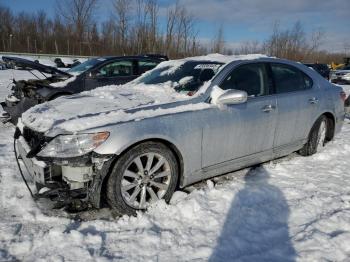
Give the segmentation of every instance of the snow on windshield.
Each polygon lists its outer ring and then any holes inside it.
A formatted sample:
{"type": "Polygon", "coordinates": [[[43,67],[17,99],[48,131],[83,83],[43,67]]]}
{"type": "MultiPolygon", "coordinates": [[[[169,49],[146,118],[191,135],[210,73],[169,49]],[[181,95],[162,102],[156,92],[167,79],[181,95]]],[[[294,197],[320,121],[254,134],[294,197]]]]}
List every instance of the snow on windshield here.
{"type": "Polygon", "coordinates": [[[175,91],[180,92],[195,92],[206,82],[211,80],[215,75],[223,64],[221,63],[210,61],[186,61],[180,65],[168,65],[164,67],[157,68],[153,70],[149,73],[142,76],[134,82],[147,85],[156,85],[166,83],[174,88],[175,91]]]}
{"type": "Polygon", "coordinates": [[[206,85],[204,83],[211,81],[214,77],[226,64],[235,60],[247,60],[260,58],[267,56],[258,54],[233,56],[226,56],[218,54],[211,54],[206,56],[193,57],[177,60],[166,61],[159,64],[156,68],[145,73],[142,76],[131,82],[132,85],[137,84],[143,84],[147,85],[154,84],[168,83],[168,86],[172,86],[177,92],[189,92],[191,95],[206,85]]]}

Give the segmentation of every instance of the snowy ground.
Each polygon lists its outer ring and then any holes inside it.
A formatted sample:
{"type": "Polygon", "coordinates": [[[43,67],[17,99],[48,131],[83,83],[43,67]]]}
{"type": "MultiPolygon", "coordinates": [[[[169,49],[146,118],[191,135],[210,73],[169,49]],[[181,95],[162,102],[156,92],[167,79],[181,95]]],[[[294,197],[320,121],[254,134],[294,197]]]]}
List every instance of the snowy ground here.
{"type": "MultiPolygon", "coordinates": [[[[123,217],[118,220],[106,215],[104,219],[81,221],[69,218],[63,211],[49,212],[44,202],[33,202],[20,178],[14,159],[12,145],[13,126],[0,126],[0,261],[106,261],[123,259],[127,261],[233,261],[350,261],[350,121],[346,120],[343,129],[334,142],[329,143],[324,151],[313,156],[304,158],[295,154],[251,170],[233,173],[214,181],[209,181],[188,189],[190,193],[176,192],[171,204],[167,205],[163,202],[156,203],[145,213],[139,213],[137,217],[123,217]]],[[[11,76],[10,71],[0,71],[0,96],[5,96],[8,80],[11,76]]],[[[14,71],[16,75],[23,75],[24,71],[14,71]]],[[[346,92],[350,92],[349,85],[346,92]]]]}

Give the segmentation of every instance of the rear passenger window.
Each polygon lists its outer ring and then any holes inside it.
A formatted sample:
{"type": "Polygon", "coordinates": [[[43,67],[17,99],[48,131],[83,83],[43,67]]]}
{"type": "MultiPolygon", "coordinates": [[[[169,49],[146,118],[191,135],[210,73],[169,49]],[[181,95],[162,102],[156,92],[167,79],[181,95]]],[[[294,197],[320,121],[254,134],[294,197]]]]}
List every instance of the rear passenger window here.
{"type": "Polygon", "coordinates": [[[147,71],[152,69],[158,65],[158,62],[147,60],[145,61],[138,61],[139,73],[140,74],[142,74],[147,71]]]}
{"type": "Polygon", "coordinates": [[[132,70],[133,68],[132,61],[116,61],[105,65],[91,73],[95,77],[113,77],[128,76],[132,75],[132,70]]]}
{"type": "Polygon", "coordinates": [[[274,78],[275,83],[276,93],[283,93],[290,92],[299,91],[312,88],[313,83],[311,78],[301,71],[295,67],[283,64],[271,64],[272,73],[274,78]]]}
{"type": "Polygon", "coordinates": [[[248,64],[237,67],[239,68],[234,69],[232,73],[224,80],[220,86],[220,88],[225,90],[230,89],[235,89],[245,91],[247,92],[248,96],[253,97],[262,96],[268,94],[268,79],[266,67],[265,63],[256,63],[254,64],[248,64]]]}

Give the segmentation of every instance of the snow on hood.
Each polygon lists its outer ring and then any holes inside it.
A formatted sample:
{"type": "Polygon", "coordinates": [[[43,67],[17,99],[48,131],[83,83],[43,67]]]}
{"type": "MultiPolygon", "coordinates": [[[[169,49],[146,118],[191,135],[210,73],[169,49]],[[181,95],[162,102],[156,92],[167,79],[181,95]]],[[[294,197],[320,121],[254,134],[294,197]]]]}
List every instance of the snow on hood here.
{"type": "MultiPolygon", "coordinates": [[[[76,95],[63,97],[57,99],[34,107],[23,113],[22,118],[23,124],[28,127],[39,132],[47,132],[55,128],[71,132],[76,132],[109,124],[152,117],[158,115],[187,111],[199,110],[211,106],[206,103],[187,104],[165,109],[160,107],[148,107],[151,106],[191,99],[189,96],[176,92],[173,87],[173,83],[169,82],[155,85],[145,85],[141,83],[137,79],[129,83],[121,86],[109,86],[101,87],[91,91],[87,91],[76,95]]],[[[260,55],[225,56],[218,54],[211,54],[211,55],[187,58],[178,60],[161,62],[156,68],[171,66],[170,70],[175,70],[188,61],[208,61],[221,62],[226,64],[235,60],[245,60],[261,58],[266,56],[260,55]]],[[[206,82],[197,93],[202,93],[209,86],[210,82],[206,82]]]]}
{"type": "Polygon", "coordinates": [[[50,86],[54,87],[63,88],[61,87],[66,87],[68,83],[69,85],[69,83],[74,81],[76,80],[76,76],[73,76],[63,81],[61,81],[49,84],[50,86]]]}
{"type": "Polygon", "coordinates": [[[137,85],[133,86],[127,85],[122,86],[107,86],[75,95],[63,97],[57,99],[34,107],[23,113],[22,118],[23,124],[28,127],[40,132],[46,132],[53,128],[59,128],[71,132],[75,132],[111,123],[121,122],[149,117],[161,112],[153,110],[142,110],[141,113],[129,113],[126,111],[138,108],[139,109],[152,105],[160,104],[189,99],[186,95],[178,93],[171,88],[165,85],[149,86],[137,85]]]}

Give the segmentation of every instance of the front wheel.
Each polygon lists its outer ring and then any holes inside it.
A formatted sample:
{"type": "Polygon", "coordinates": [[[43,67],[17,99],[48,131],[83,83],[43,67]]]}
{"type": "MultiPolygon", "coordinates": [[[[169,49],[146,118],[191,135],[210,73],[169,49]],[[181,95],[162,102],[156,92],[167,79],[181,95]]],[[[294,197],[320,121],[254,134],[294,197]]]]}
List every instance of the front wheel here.
{"type": "Polygon", "coordinates": [[[178,165],[175,157],[171,150],[161,143],[149,142],[145,142],[132,148],[120,157],[114,167],[107,182],[107,198],[108,204],[120,214],[135,215],[137,210],[145,210],[152,203],[161,199],[165,199],[165,201],[169,201],[176,188],[178,177],[178,165]]]}
{"type": "Polygon", "coordinates": [[[320,151],[325,145],[327,141],[327,135],[329,131],[329,121],[327,117],[323,115],[316,121],[310,132],[307,143],[305,144],[301,150],[299,150],[299,153],[304,156],[308,156],[320,151]]]}

